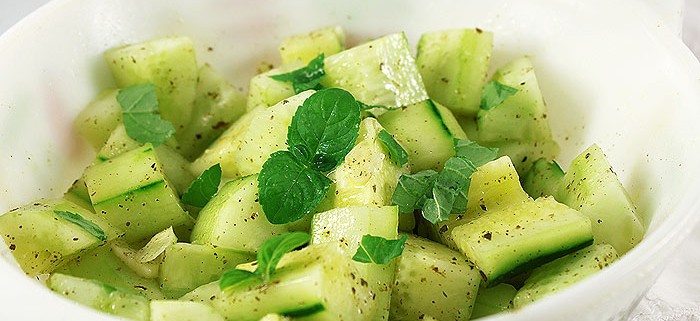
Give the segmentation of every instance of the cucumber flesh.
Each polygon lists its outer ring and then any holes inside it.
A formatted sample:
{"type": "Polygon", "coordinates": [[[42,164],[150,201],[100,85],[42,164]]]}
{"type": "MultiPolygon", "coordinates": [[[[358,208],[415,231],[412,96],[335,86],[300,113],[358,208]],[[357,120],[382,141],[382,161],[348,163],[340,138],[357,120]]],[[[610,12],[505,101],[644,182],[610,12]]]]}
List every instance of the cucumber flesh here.
{"type": "Polygon", "coordinates": [[[608,244],[596,244],[580,250],[546,264],[534,270],[531,275],[527,278],[523,287],[519,289],[513,300],[513,304],[516,309],[562,290],[605,268],[617,260],[618,255],[614,248],[608,244]]]}
{"type": "Polygon", "coordinates": [[[184,301],[162,300],[155,300],[150,302],[150,306],[151,316],[150,321],[225,321],[225,318],[216,312],[211,306],[197,302],[184,301]]]}
{"type": "Polygon", "coordinates": [[[94,150],[99,150],[107,141],[111,133],[121,121],[122,110],[116,98],[118,91],[117,89],[109,89],[102,92],[79,113],[73,123],[74,127],[78,133],[88,141],[94,150]]]}
{"type": "Polygon", "coordinates": [[[539,158],[533,165],[523,178],[522,183],[523,188],[531,197],[536,198],[544,196],[556,196],[560,185],[564,177],[564,173],[560,166],[554,161],[548,161],[543,158],[539,158]]]}
{"type": "Polygon", "coordinates": [[[306,64],[317,56],[322,53],[327,57],[342,51],[345,49],[345,34],[343,30],[340,26],[330,26],[312,31],[308,33],[293,35],[284,39],[281,44],[279,50],[283,64],[287,64],[296,61],[306,64]]]}
{"type": "Polygon", "coordinates": [[[475,319],[503,312],[512,308],[513,304],[513,299],[516,294],[517,289],[511,285],[506,283],[501,283],[489,288],[483,287],[479,289],[472,313],[472,319],[475,319]]]}
{"type": "Polygon", "coordinates": [[[396,275],[396,282],[392,290],[390,315],[392,320],[419,320],[424,315],[431,315],[440,320],[469,320],[476,295],[481,279],[478,270],[460,253],[435,242],[410,235],[406,241],[403,253],[400,258],[396,275]]]}
{"type": "Polygon", "coordinates": [[[246,109],[249,112],[259,107],[269,107],[277,104],[281,101],[295,95],[292,83],[288,82],[279,81],[271,78],[271,76],[287,73],[304,67],[304,64],[299,61],[294,61],[259,74],[251,78],[249,85],[249,90],[247,98],[246,109]]]}
{"type": "Polygon", "coordinates": [[[607,243],[613,245],[619,254],[624,254],[641,241],[644,236],[645,229],[636,213],[635,208],[627,192],[617,177],[601,149],[596,145],[592,145],[573,160],[560,186],[556,198],[561,202],[578,210],[590,218],[596,243],[607,243]]]}
{"type": "Polygon", "coordinates": [[[486,286],[491,286],[503,280],[592,244],[593,238],[590,220],[584,215],[550,198],[540,198],[533,201],[528,201],[498,210],[489,211],[484,215],[453,229],[452,235],[459,250],[480,268],[486,286]]]}

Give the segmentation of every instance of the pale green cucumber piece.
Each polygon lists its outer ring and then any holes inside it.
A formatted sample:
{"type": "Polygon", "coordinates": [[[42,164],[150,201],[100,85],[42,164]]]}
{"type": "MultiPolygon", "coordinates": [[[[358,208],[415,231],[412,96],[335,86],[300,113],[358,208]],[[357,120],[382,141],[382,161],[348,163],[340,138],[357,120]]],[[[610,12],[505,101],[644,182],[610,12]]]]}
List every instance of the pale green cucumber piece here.
{"type": "Polygon", "coordinates": [[[522,183],[523,188],[531,197],[535,198],[543,196],[556,196],[564,177],[564,173],[560,166],[554,161],[549,161],[543,158],[541,158],[533,163],[533,165],[523,178],[522,183]]]}
{"type": "Polygon", "coordinates": [[[177,242],[177,237],[173,231],[172,226],[154,236],[145,246],[138,250],[133,249],[130,245],[119,242],[111,242],[111,247],[112,253],[116,256],[133,271],[138,275],[146,279],[158,278],[163,253],[168,246],[177,242]]]}
{"type": "Polygon", "coordinates": [[[377,118],[381,125],[407,150],[410,168],[413,173],[428,169],[440,171],[448,159],[455,155],[454,144],[454,137],[443,121],[435,104],[430,99],[406,107],[386,112],[377,118]]]}
{"type": "Polygon", "coordinates": [[[464,116],[473,116],[479,111],[483,88],[486,81],[493,42],[493,33],[478,29],[459,29],[436,31],[422,34],[417,46],[416,63],[421,74],[428,94],[432,99],[447,107],[455,113],[464,116]]]}
{"type": "Polygon", "coordinates": [[[155,234],[171,226],[193,225],[193,218],[183,210],[176,192],[170,183],[166,180],[160,163],[153,148],[149,143],[142,147],[123,153],[106,161],[92,165],[85,170],[84,177],[92,202],[97,213],[113,226],[124,231],[124,242],[133,242],[149,238],[155,234]]]}
{"type": "Polygon", "coordinates": [[[384,206],[391,205],[391,199],[398,182],[399,177],[407,171],[392,159],[378,136],[383,129],[376,119],[369,117],[360,122],[359,136],[354,147],[346,156],[344,160],[328,177],[334,182],[333,190],[328,193],[320,208],[327,210],[339,207],[372,205],[377,206],[384,206]]]}
{"type": "Polygon", "coordinates": [[[452,236],[459,250],[480,269],[486,286],[494,285],[506,278],[523,272],[592,244],[593,240],[590,220],[584,215],[575,210],[555,201],[553,198],[545,197],[496,210],[487,211],[486,214],[467,223],[453,228],[452,236]]]}
{"type": "Polygon", "coordinates": [[[454,114],[448,108],[437,103],[433,101],[438,112],[445,126],[453,137],[459,139],[468,139],[467,135],[462,128],[454,114]]]}
{"type": "Polygon", "coordinates": [[[513,304],[513,299],[517,291],[512,285],[505,283],[501,283],[489,288],[481,287],[478,291],[471,318],[475,319],[503,312],[512,308],[513,304]]]}
{"type": "Polygon", "coordinates": [[[94,213],[94,208],[93,208],[85,182],[82,176],[77,179],[74,182],[64,194],[63,198],[90,211],[94,213]]]}
{"type": "Polygon", "coordinates": [[[572,161],[556,196],[557,200],[569,206],[578,210],[590,218],[592,223],[595,242],[611,244],[621,256],[641,241],[644,236],[645,230],[639,218],[629,195],[617,177],[602,150],[595,143],[579,155],[572,161]]]}
{"type": "Polygon", "coordinates": [[[239,264],[255,260],[255,255],[245,252],[207,245],[201,245],[185,243],[177,243],[167,247],[160,269],[160,282],[162,291],[169,297],[175,298],[180,297],[200,286],[213,281],[218,280],[222,273],[227,270],[235,267],[239,264]]]}
{"type": "Polygon", "coordinates": [[[197,302],[165,300],[155,300],[150,302],[150,321],[225,321],[225,318],[219,314],[209,305],[197,302]]]}
{"type": "Polygon", "coordinates": [[[96,280],[119,289],[124,292],[136,295],[141,295],[151,299],[164,299],[165,297],[160,291],[158,282],[154,279],[145,278],[139,275],[128,266],[116,255],[112,244],[108,244],[94,249],[78,256],[71,261],[64,264],[54,272],[87,279],[96,280]]]}
{"type": "Polygon", "coordinates": [[[9,248],[12,255],[25,273],[32,276],[51,272],[62,264],[83,253],[97,247],[106,242],[82,227],[59,216],[55,211],[65,211],[80,215],[85,220],[99,226],[109,240],[117,237],[118,231],[92,212],[64,199],[48,199],[35,202],[12,210],[0,216],[0,234],[9,248]]]}
{"type": "Polygon", "coordinates": [[[209,65],[205,64],[199,70],[199,74],[191,119],[183,130],[176,132],[175,136],[180,144],[179,152],[188,160],[194,160],[218,137],[232,124],[246,112],[246,96],[209,65]]]}
{"type": "MultiPolygon", "coordinates": [[[[311,225],[311,244],[318,244],[330,243],[339,245],[341,249],[348,258],[352,258],[356,252],[364,235],[372,235],[394,240],[398,238],[398,207],[394,206],[377,207],[373,206],[355,206],[353,207],[338,208],[325,212],[315,214],[311,225]]],[[[359,277],[365,279],[375,298],[371,305],[372,320],[388,320],[392,289],[395,276],[396,260],[384,265],[354,262],[359,273],[359,277]]]]}
{"type": "Polygon", "coordinates": [[[487,147],[499,147],[501,155],[510,155],[520,174],[524,175],[534,161],[543,157],[549,159],[555,158],[560,150],[557,143],[552,140],[552,135],[548,120],[545,104],[538,83],[532,63],[528,57],[521,57],[500,68],[491,79],[505,85],[518,89],[518,92],[504,100],[502,103],[487,110],[479,110],[477,117],[478,135],[477,142],[487,147]]]}
{"type": "Polygon", "coordinates": [[[295,95],[295,91],[291,82],[285,82],[272,79],[271,76],[288,73],[306,66],[299,61],[294,61],[261,73],[251,78],[249,85],[249,90],[247,100],[247,111],[249,112],[259,107],[269,107],[277,104],[281,101],[295,95]]]}
{"type": "Polygon", "coordinates": [[[193,43],[189,38],[182,36],[178,37],[166,37],[115,48],[105,52],[105,59],[114,77],[116,84],[120,87],[125,87],[136,84],[151,83],[155,86],[159,104],[160,115],[166,120],[172,122],[176,130],[181,130],[189,122],[197,84],[198,70],[193,43]]]}
{"type": "MultiPolygon", "coordinates": [[[[162,165],[164,175],[178,193],[179,196],[186,190],[195,178],[193,174],[189,171],[190,163],[178,152],[173,148],[179,148],[172,138],[171,140],[154,148],[158,159],[162,165]]],[[[119,124],[113,131],[108,140],[98,152],[96,157],[98,162],[105,161],[131,150],[136,149],[144,145],[129,137],[123,124],[119,124]]]]}
{"type": "Polygon", "coordinates": [[[99,150],[107,141],[111,133],[122,120],[122,111],[121,107],[116,99],[118,93],[118,89],[109,89],[102,92],[91,102],[84,108],[80,112],[76,117],[73,123],[74,127],[78,133],[88,141],[94,150],[99,150]]]}
{"type": "Polygon", "coordinates": [[[288,128],[297,109],[315,91],[309,90],[284,100],[269,108],[260,108],[249,112],[247,116],[243,116],[239,121],[244,123],[234,125],[215,141],[198,159],[194,161],[191,168],[194,173],[199,174],[213,165],[220,163],[224,177],[235,178],[257,173],[261,170],[262,166],[272,153],[287,149],[286,143],[288,128]]]}
{"type": "Polygon", "coordinates": [[[110,314],[119,316],[128,319],[142,321],[148,321],[150,312],[148,299],[140,295],[132,294],[124,292],[111,286],[98,281],[75,277],[58,273],[53,273],[46,282],[50,289],[64,296],[73,301],[110,314]]]}
{"type": "Polygon", "coordinates": [[[618,255],[613,246],[606,244],[595,244],[548,263],[534,270],[531,275],[527,278],[523,287],[519,289],[513,300],[514,309],[520,308],[528,304],[550,295],[554,294],[588,277],[605,268],[618,259],[618,255]]]}
{"type": "Polygon", "coordinates": [[[452,230],[456,227],[483,215],[487,211],[499,210],[508,206],[528,201],[528,196],[521,187],[518,175],[510,159],[504,156],[480,166],[471,176],[470,188],[467,194],[467,209],[465,213],[459,214],[451,214],[448,220],[435,224],[431,224],[430,238],[456,250],[457,248],[452,235],[452,230]]]}
{"type": "Polygon", "coordinates": [[[293,62],[298,61],[304,64],[308,64],[313,59],[322,53],[327,57],[342,51],[345,49],[345,34],[343,30],[340,26],[329,26],[306,33],[293,35],[286,38],[282,41],[279,50],[283,64],[287,64],[293,62]]]}
{"type": "Polygon", "coordinates": [[[351,93],[356,99],[368,105],[374,106],[399,107],[411,105],[428,99],[420,74],[417,68],[406,37],[403,33],[393,33],[346,50],[326,58],[324,62],[325,75],[321,80],[321,85],[325,87],[336,87],[344,89],[351,93]]]}
{"type": "Polygon", "coordinates": [[[255,253],[263,242],[273,236],[288,232],[295,223],[279,224],[273,224],[268,221],[258,201],[258,175],[250,175],[234,181],[227,182],[200,212],[198,218],[191,235],[192,243],[197,244],[218,246],[235,250],[255,253]]]}
{"type": "Polygon", "coordinates": [[[303,250],[288,253],[283,257],[270,281],[263,285],[261,280],[252,279],[248,282],[231,287],[223,291],[213,292],[218,289],[218,284],[206,285],[213,294],[206,298],[218,312],[229,320],[256,321],[268,314],[275,313],[286,316],[298,317],[304,320],[329,320],[356,321],[371,320],[370,310],[373,298],[367,281],[360,277],[354,263],[349,256],[342,252],[336,244],[311,245],[303,250]]]}
{"type": "Polygon", "coordinates": [[[399,262],[391,298],[391,320],[418,320],[425,315],[435,316],[438,320],[469,320],[481,279],[479,272],[461,253],[450,249],[443,245],[429,240],[409,235],[399,262]]]}

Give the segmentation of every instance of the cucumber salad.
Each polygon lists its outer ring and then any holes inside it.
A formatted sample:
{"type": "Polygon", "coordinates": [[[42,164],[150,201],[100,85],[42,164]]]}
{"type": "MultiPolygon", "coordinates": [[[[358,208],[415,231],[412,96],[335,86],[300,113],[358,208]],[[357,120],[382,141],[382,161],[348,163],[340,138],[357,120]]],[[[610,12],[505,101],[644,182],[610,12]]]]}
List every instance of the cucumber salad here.
{"type": "Polygon", "coordinates": [[[277,68],[263,63],[245,93],[210,66],[197,61],[192,40],[178,35],[110,49],[104,55],[118,88],[105,90],[79,113],[74,128],[95,150],[96,158],[61,198],[38,200],[0,215],[0,235],[23,271],[61,295],[101,311],[134,320],[172,321],[189,320],[467,320],[518,309],[567,287],[608,266],[642,240],[645,231],[630,199],[599,146],[593,144],[562,169],[556,161],[560,145],[554,140],[532,61],[526,55],[501,66],[490,66],[494,33],[476,28],[433,31],[423,34],[413,49],[403,33],[390,34],[347,48],[343,29],[333,26],[287,37],[280,46],[281,63],[277,68]]]}

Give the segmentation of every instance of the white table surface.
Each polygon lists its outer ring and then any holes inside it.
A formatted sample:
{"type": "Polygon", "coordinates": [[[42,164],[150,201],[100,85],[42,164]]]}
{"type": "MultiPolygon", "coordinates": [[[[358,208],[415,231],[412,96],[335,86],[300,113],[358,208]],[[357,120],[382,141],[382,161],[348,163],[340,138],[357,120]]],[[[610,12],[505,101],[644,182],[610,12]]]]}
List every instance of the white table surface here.
{"type": "MultiPolygon", "coordinates": [[[[630,321],[700,321],[700,249],[700,226],[698,226],[688,239],[682,245],[673,256],[665,270],[657,281],[630,316],[630,321]]],[[[0,32],[3,32],[32,11],[49,0],[0,0],[0,32]]],[[[682,37],[686,44],[700,58],[700,0],[685,0],[685,5],[682,37]]]]}

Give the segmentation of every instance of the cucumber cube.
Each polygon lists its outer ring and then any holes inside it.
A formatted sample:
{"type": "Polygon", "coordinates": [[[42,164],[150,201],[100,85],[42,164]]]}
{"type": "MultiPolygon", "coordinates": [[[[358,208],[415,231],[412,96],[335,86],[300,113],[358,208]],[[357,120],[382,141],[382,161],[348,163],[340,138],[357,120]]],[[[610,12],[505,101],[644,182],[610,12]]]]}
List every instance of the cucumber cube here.
{"type": "Polygon", "coordinates": [[[481,279],[479,272],[463,255],[440,244],[421,238],[409,235],[400,259],[391,298],[391,320],[419,320],[424,315],[430,315],[435,317],[439,320],[469,320],[481,279]]]}
{"type": "Polygon", "coordinates": [[[512,308],[513,304],[513,299],[517,291],[512,285],[505,283],[501,283],[489,288],[483,287],[479,289],[474,306],[471,317],[475,319],[503,312],[512,308]]]}
{"type": "Polygon", "coordinates": [[[107,141],[111,133],[122,120],[122,110],[116,98],[118,90],[114,89],[110,89],[102,92],[80,112],[74,121],[74,127],[78,133],[86,139],[95,150],[99,150],[107,141]]]}
{"type": "Polygon", "coordinates": [[[0,234],[23,271],[30,276],[51,272],[62,264],[83,253],[104,244],[105,240],[91,233],[81,226],[58,215],[55,211],[65,211],[80,215],[83,219],[100,227],[109,240],[116,238],[118,232],[101,218],[81,207],[64,199],[54,199],[50,200],[41,200],[10,211],[0,216],[0,234]]]}
{"type": "Polygon", "coordinates": [[[225,321],[225,318],[216,312],[211,306],[197,302],[164,300],[155,300],[150,302],[150,306],[151,316],[150,321],[225,321]]]}
{"type": "Polygon", "coordinates": [[[343,29],[339,26],[331,26],[312,31],[308,33],[293,35],[284,39],[281,44],[279,50],[282,61],[285,65],[296,61],[306,64],[317,56],[322,53],[327,57],[342,51],[345,49],[345,35],[343,29]]]}
{"type": "Polygon", "coordinates": [[[97,213],[115,227],[124,231],[124,241],[133,242],[149,238],[161,231],[171,226],[175,227],[192,224],[193,220],[188,213],[183,210],[177,193],[165,178],[161,163],[158,159],[154,150],[149,143],[142,147],[126,152],[104,162],[95,164],[87,168],[84,173],[84,177],[92,202],[97,213]]]}

